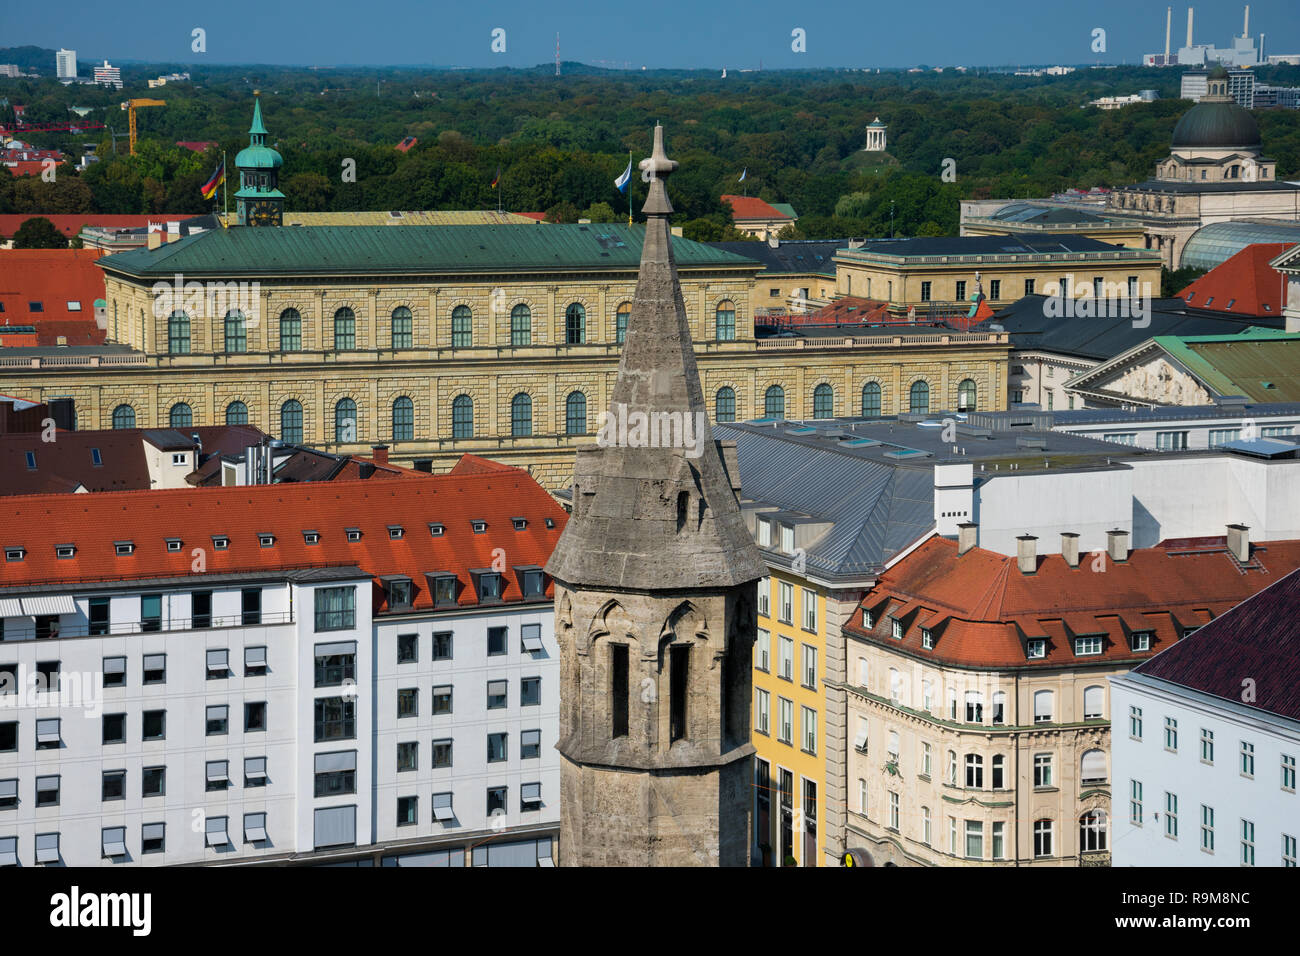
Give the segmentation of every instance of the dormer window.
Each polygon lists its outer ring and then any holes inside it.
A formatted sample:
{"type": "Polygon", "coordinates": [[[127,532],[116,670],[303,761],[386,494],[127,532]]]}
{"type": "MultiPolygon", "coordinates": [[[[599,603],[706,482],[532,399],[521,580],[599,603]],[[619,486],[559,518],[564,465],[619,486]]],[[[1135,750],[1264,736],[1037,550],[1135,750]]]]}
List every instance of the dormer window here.
{"type": "Polygon", "coordinates": [[[473,519],[471,522],[473,533],[478,534],[484,533],[487,528],[487,523],[485,520],[477,519],[473,519]]]}
{"type": "Polygon", "coordinates": [[[386,591],[388,606],[390,610],[408,608],[412,605],[413,593],[412,580],[405,576],[388,576],[380,579],[386,591]]]}
{"type": "Polygon", "coordinates": [[[320,538],[319,532],[314,530],[304,530],[303,532],[304,543],[307,545],[318,545],[320,538]]]}
{"type": "Polygon", "coordinates": [[[346,528],[345,531],[347,541],[352,543],[359,542],[362,536],[362,531],[358,528],[346,528]]]}
{"type": "Polygon", "coordinates": [[[404,535],[404,528],[399,525],[390,525],[387,529],[391,540],[396,540],[401,539],[404,535]]]}
{"type": "Polygon", "coordinates": [[[500,573],[487,569],[478,569],[470,571],[476,582],[477,597],[480,603],[498,602],[502,599],[503,587],[502,577],[500,573]]]}
{"type": "Polygon", "coordinates": [[[22,547],[5,548],[5,558],[7,562],[16,562],[25,560],[26,549],[22,547]]]}
{"type": "Polygon", "coordinates": [[[1075,638],[1075,652],[1076,656],[1092,656],[1101,655],[1103,648],[1103,641],[1101,636],[1087,636],[1075,638]]]}
{"type": "Polygon", "coordinates": [[[545,520],[545,527],[548,529],[553,529],[555,526],[554,519],[548,516],[545,520]]]}
{"type": "Polygon", "coordinates": [[[874,629],[876,620],[874,613],[869,609],[864,609],[863,614],[863,622],[865,629],[870,630],[874,629]]]}
{"type": "Polygon", "coordinates": [[[103,463],[100,449],[96,447],[91,448],[92,465],[95,467],[101,467],[103,463]]]}
{"type": "Polygon", "coordinates": [[[904,635],[903,623],[899,619],[890,617],[891,635],[895,640],[901,640],[904,635]]]}
{"type": "Polygon", "coordinates": [[[182,547],[182,540],[177,538],[166,538],[165,543],[167,552],[179,552],[182,547]]]}
{"type": "Polygon", "coordinates": [[[772,529],[771,522],[768,518],[762,517],[757,518],[757,543],[759,547],[768,548],[772,547],[772,529]]]}
{"type": "Polygon", "coordinates": [[[544,596],[544,572],[539,568],[526,568],[522,570],[523,594],[524,598],[544,596]]]}
{"type": "Polygon", "coordinates": [[[275,541],[275,535],[268,533],[262,533],[258,535],[260,547],[267,548],[273,546],[275,541]]]}
{"type": "Polygon", "coordinates": [[[133,554],[134,550],[134,543],[131,541],[114,541],[115,554],[118,556],[129,556],[133,554]]]}
{"type": "Polygon", "coordinates": [[[212,539],[214,550],[220,551],[229,550],[229,537],[226,535],[213,535],[212,539]]]}
{"type": "Polygon", "coordinates": [[[454,606],[457,602],[457,577],[449,572],[434,572],[427,575],[432,587],[435,607],[441,607],[454,606]]]}
{"type": "Polygon", "coordinates": [[[527,525],[527,519],[523,517],[511,517],[512,524],[515,531],[521,531],[526,529],[527,525]]]}
{"type": "Polygon", "coordinates": [[[793,554],[795,551],[795,533],[793,525],[781,524],[780,528],[781,540],[781,549],[784,554],[793,554]]]}
{"type": "Polygon", "coordinates": [[[1134,631],[1131,635],[1131,649],[1134,651],[1149,651],[1151,648],[1153,635],[1151,631],[1134,631]]]}
{"type": "Polygon", "coordinates": [[[25,452],[26,465],[29,470],[36,470],[37,467],[35,453],[31,451],[25,452]]]}
{"type": "Polygon", "coordinates": [[[922,648],[929,650],[934,648],[934,641],[933,632],[928,628],[922,628],[921,633],[921,642],[922,648]]]}
{"type": "Polygon", "coordinates": [[[434,522],[428,524],[431,536],[437,537],[438,536],[442,536],[445,532],[445,526],[441,523],[434,522]]]}
{"type": "Polygon", "coordinates": [[[76,548],[74,544],[62,544],[55,546],[56,554],[56,559],[70,559],[75,556],[76,548]]]}
{"type": "Polygon", "coordinates": [[[1042,638],[1034,638],[1028,640],[1026,646],[1026,655],[1028,659],[1043,659],[1046,655],[1046,640],[1042,638]]]}

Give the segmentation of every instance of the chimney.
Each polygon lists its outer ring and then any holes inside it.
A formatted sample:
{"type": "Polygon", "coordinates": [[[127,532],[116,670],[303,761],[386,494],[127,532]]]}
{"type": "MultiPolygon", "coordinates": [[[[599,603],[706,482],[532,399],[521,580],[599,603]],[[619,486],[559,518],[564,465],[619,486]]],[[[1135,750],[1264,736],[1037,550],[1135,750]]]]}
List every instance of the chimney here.
{"type": "Polygon", "coordinates": [[[389,460],[389,446],[381,444],[372,446],[372,457],[374,461],[380,464],[388,464],[389,460]]]}
{"type": "Polygon", "coordinates": [[[958,556],[963,555],[977,546],[978,534],[978,524],[973,522],[962,522],[957,525],[958,529],[958,556]]]}
{"type": "Polygon", "coordinates": [[[1250,560],[1250,549],[1249,530],[1248,526],[1237,524],[1229,524],[1227,528],[1227,545],[1228,549],[1239,563],[1244,564],[1250,560]]]}
{"type": "Polygon", "coordinates": [[[1061,536],[1061,553],[1068,566],[1076,569],[1079,565],[1079,536],[1077,533],[1063,532],[1061,536]]]}
{"type": "Polygon", "coordinates": [[[1188,11],[1186,47],[1190,48],[1193,44],[1193,8],[1189,6],[1188,11]]]}
{"type": "Polygon", "coordinates": [[[1242,39],[1249,39],[1249,22],[1250,6],[1245,4],[1244,17],[1243,30],[1242,39]]]}
{"type": "Polygon", "coordinates": [[[151,250],[159,248],[162,243],[162,237],[158,232],[150,231],[147,235],[147,248],[151,250]]]}
{"type": "Polygon", "coordinates": [[[1017,561],[1020,572],[1027,575],[1035,573],[1037,565],[1036,556],[1036,536],[1026,534],[1017,537],[1017,561]]]}
{"type": "Polygon", "coordinates": [[[774,232],[769,232],[767,239],[768,245],[772,248],[778,248],[780,244],[779,236],[774,232]]]}
{"type": "Polygon", "coordinates": [[[1165,51],[1163,66],[1168,66],[1170,58],[1171,25],[1172,21],[1172,6],[1167,6],[1166,36],[1165,51]]]}
{"type": "Polygon", "coordinates": [[[1107,532],[1107,549],[1109,557],[1113,562],[1120,563],[1127,561],[1129,553],[1128,541],[1130,532],[1119,529],[1114,529],[1107,532]]]}

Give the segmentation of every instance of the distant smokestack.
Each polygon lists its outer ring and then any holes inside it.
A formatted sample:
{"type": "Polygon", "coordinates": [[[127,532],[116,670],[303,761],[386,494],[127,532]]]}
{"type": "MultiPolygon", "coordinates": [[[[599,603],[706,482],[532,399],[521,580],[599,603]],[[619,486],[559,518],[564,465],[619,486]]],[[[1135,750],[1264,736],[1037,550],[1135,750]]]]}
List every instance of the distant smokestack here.
{"type": "Polygon", "coordinates": [[[1172,6],[1167,6],[1166,37],[1164,57],[1163,65],[1168,66],[1170,58],[1171,35],[1172,15],[1172,6]]]}
{"type": "Polygon", "coordinates": [[[1189,6],[1188,10],[1186,46],[1189,48],[1193,46],[1193,8],[1189,6]]]}
{"type": "Polygon", "coordinates": [[[1245,7],[1243,29],[1243,33],[1242,35],[1243,39],[1249,38],[1249,21],[1250,7],[1248,3],[1245,7]]]}

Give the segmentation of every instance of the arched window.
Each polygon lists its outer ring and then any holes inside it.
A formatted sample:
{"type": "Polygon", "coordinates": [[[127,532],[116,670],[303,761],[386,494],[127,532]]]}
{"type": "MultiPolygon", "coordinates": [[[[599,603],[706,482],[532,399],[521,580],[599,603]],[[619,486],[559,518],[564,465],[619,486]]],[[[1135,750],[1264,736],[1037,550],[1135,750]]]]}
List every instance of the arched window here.
{"type": "Polygon", "coordinates": [[[863,418],[873,418],[880,417],[882,393],[880,384],[875,382],[868,382],[862,387],[861,406],[861,413],[863,418]]]}
{"type": "Polygon", "coordinates": [[[983,759],[981,755],[975,754],[967,754],[965,760],[965,787],[972,789],[983,789],[983,759]]]}
{"type": "Polygon", "coordinates": [[[511,403],[511,437],[531,437],[533,433],[532,410],[532,398],[527,392],[520,392],[513,397],[511,403]]]}
{"type": "Polygon", "coordinates": [[[579,303],[574,302],[568,306],[565,313],[566,343],[570,345],[581,344],[585,343],[585,308],[579,303]]]}
{"type": "Polygon", "coordinates": [[[334,350],[350,350],[356,348],[356,321],[354,311],[347,307],[342,307],[336,311],[334,318],[334,350]]]}
{"type": "Polygon", "coordinates": [[[1105,751],[1098,749],[1087,750],[1082,756],[1081,761],[1080,779],[1082,784],[1093,784],[1105,782],[1108,778],[1105,751]]]}
{"type": "Polygon", "coordinates": [[[474,429],[473,414],[473,402],[469,395],[462,394],[454,398],[452,405],[452,437],[456,439],[472,438],[474,429]]]}
{"type": "Polygon", "coordinates": [[[399,306],[392,312],[391,343],[392,350],[413,348],[413,320],[411,310],[404,306],[399,306]]]}
{"type": "Polygon", "coordinates": [[[717,391],[715,398],[715,422],[734,422],[736,417],[735,396],[734,390],[728,386],[724,386],[717,391]]]}
{"type": "Polygon", "coordinates": [[[458,305],[452,311],[452,348],[466,348],[472,346],[472,311],[468,306],[458,305]]]}
{"type": "Polygon", "coordinates": [[[191,350],[191,321],[187,313],[178,310],[171,313],[168,320],[168,348],[169,354],[189,354],[191,350]]]}
{"type": "Polygon", "coordinates": [[[913,383],[910,389],[910,403],[909,412],[914,413],[929,413],[929,384],[922,380],[913,383]]]}
{"type": "Polygon", "coordinates": [[[831,418],[833,415],[833,404],[834,398],[832,386],[823,382],[814,388],[813,401],[813,415],[814,419],[831,418]]]}
{"type": "Polygon", "coordinates": [[[631,312],[631,302],[623,302],[618,307],[616,313],[616,343],[620,345],[624,344],[626,340],[626,336],[631,312]]]}
{"type": "Polygon", "coordinates": [[[771,419],[783,419],[785,415],[784,392],[782,386],[774,385],[766,389],[764,403],[764,417],[771,419]]]}
{"type": "Polygon", "coordinates": [[[630,670],[629,665],[629,644],[610,642],[610,647],[611,709],[611,738],[624,737],[628,735],[629,725],[630,670]]]}
{"type": "Polygon", "coordinates": [[[735,307],[732,301],[724,300],[718,304],[715,314],[715,322],[716,340],[721,341],[734,341],[736,337],[735,307]]]}
{"type": "Polygon", "coordinates": [[[521,303],[513,307],[511,313],[511,345],[517,347],[531,345],[531,311],[528,305],[521,303]]]}
{"type": "Polygon", "coordinates": [[[1054,693],[1050,690],[1042,690],[1034,692],[1034,723],[1049,723],[1053,720],[1054,704],[1054,693]]]}
{"type": "Polygon", "coordinates": [[[136,415],[133,407],[127,404],[123,404],[116,407],[112,414],[112,429],[130,429],[135,427],[136,423],[136,415]]]}
{"type": "Polygon", "coordinates": [[[169,412],[169,427],[176,429],[185,428],[189,428],[193,426],[193,416],[191,407],[187,404],[182,402],[173,405],[169,412]]]}
{"type": "Polygon", "coordinates": [[[587,405],[585,393],[575,390],[566,397],[566,435],[573,436],[587,434],[587,405]]]}
{"type": "Polygon", "coordinates": [[[248,410],[246,404],[241,401],[233,401],[227,407],[225,413],[225,421],[227,425],[248,425],[248,410]]]}
{"type": "Polygon", "coordinates": [[[958,386],[958,411],[967,412],[976,410],[976,401],[977,391],[975,382],[971,379],[963,379],[958,386]]]}
{"type": "Polygon", "coordinates": [[[355,401],[349,398],[343,398],[335,404],[335,442],[342,443],[355,442],[357,433],[357,407],[355,401]]]}
{"type": "Polygon", "coordinates": [[[281,313],[279,321],[280,335],[280,350],[285,352],[292,351],[300,351],[302,347],[302,321],[300,313],[295,308],[288,308],[281,313]]]}
{"type": "Polygon", "coordinates": [[[1107,818],[1104,810],[1097,809],[1085,813],[1079,817],[1079,847],[1081,852],[1098,851],[1105,851],[1107,847],[1107,818]]]}
{"type": "Polygon", "coordinates": [[[303,408],[300,402],[294,399],[290,399],[282,404],[280,411],[280,437],[282,441],[292,444],[300,444],[303,440],[303,408]]]}
{"type": "Polygon", "coordinates": [[[411,397],[401,396],[394,400],[392,407],[392,441],[409,441],[414,439],[414,406],[411,397]]]}
{"type": "Polygon", "coordinates": [[[1104,688],[1098,684],[1085,688],[1084,695],[1084,706],[1083,715],[1085,720],[1098,720],[1103,718],[1104,704],[1104,688]]]}
{"type": "Polygon", "coordinates": [[[243,353],[247,352],[247,345],[246,322],[244,314],[238,310],[231,310],[225,315],[224,326],[225,351],[232,354],[243,353]]]}

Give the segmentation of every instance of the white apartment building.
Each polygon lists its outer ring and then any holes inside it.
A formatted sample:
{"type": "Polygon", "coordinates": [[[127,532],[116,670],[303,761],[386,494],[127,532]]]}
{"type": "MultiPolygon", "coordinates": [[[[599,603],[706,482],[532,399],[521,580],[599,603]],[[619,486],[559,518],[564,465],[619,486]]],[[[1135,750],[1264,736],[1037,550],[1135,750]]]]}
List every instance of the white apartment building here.
{"type": "Polygon", "coordinates": [[[75,50],[61,49],[56,52],[56,71],[58,80],[73,79],[77,78],[77,55],[75,50]]]}
{"type": "Polygon", "coordinates": [[[389,480],[9,498],[0,499],[4,552],[0,572],[0,864],[77,866],[328,862],[349,865],[550,865],[559,816],[558,661],[544,563],[563,526],[564,513],[524,471],[489,466],[481,472],[389,480]]]}
{"type": "Polygon", "coordinates": [[[107,85],[119,90],[123,88],[120,68],[112,66],[106,59],[102,65],[94,67],[94,83],[98,85],[107,85]]]}
{"type": "Polygon", "coordinates": [[[1114,866],[1296,866],[1300,824],[1300,798],[1296,795],[1297,763],[1300,758],[1300,714],[1293,690],[1300,681],[1300,639],[1294,626],[1300,607],[1300,574],[1297,570],[1126,675],[1111,678],[1114,729],[1112,744],[1114,782],[1114,866]]]}

